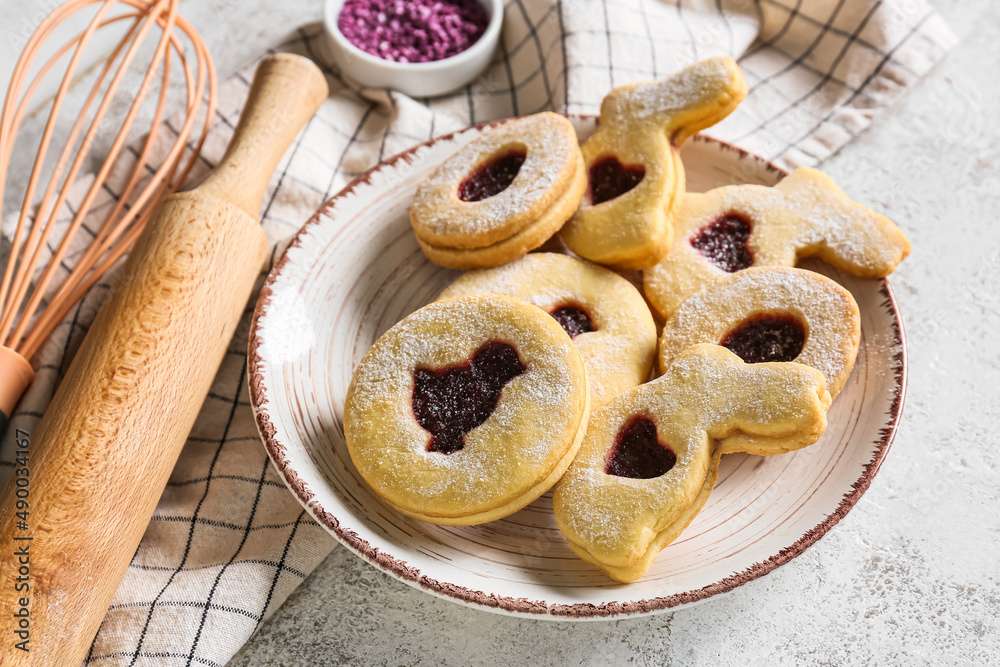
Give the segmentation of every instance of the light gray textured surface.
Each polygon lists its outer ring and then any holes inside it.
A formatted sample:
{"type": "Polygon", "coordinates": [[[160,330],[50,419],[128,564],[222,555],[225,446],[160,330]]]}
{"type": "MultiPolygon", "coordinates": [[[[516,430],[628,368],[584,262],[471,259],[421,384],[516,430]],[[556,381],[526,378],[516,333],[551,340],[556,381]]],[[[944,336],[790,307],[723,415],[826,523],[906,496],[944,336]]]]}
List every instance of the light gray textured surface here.
{"type": "Polygon", "coordinates": [[[233,660],[232,665],[315,664],[455,665],[476,664],[897,664],[1000,664],[1000,438],[995,430],[1000,419],[995,387],[1000,380],[1000,358],[996,341],[1000,325],[1000,86],[1000,5],[990,0],[934,2],[959,36],[961,44],[932,75],[855,142],[823,166],[852,196],[887,213],[908,232],[915,251],[892,279],[904,315],[909,343],[910,383],[904,418],[893,448],[870,490],[844,521],[803,555],[759,580],[693,608],[635,621],[568,624],[514,619],[471,610],[417,591],[380,573],[343,548],[337,548],[233,660]]]}
{"type": "MultiPolygon", "coordinates": [[[[1000,88],[1000,5],[993,0],[934,0],[960,38],[960,46],[927,79],[861,137],[823,166],[851,196],[889,214],[909,235],[915,251],[892,279],[904,315],[909,342],[910,386],[903,422],[890,455],[868,493],[843,522],[803,555],[765,577],[694,608],[633,621],[570,624],[514,619],[471,610],[413,589],[381,573],[342,548],[337,548],[230,663],[238,666],[368,664],[401,665],[534,664],[825,664],[1000,664],[1000,437],[996,432],[1000,409],[995,397],[1000,371],[997,337],[1000,326],[1000,88]]],[[[283,0],[279,5],[261,0],[184,0],[184,13],[205,35],[223,76],[322,11],[318,0],[283,0]]],[[[0,9],[0,25],[10,26],[29,9],[6,3],[0,9]]]]}

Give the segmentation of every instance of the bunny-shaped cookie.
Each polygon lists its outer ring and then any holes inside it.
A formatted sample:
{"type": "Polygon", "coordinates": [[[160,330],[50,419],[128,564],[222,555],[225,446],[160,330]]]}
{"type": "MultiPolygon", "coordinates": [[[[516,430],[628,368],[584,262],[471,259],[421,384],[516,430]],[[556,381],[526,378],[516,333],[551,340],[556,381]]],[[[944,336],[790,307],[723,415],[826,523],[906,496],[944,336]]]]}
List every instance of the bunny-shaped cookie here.
{"type": "Polygon", "coordinates": [[[662,317],[668,318],[684,300],[711,282],[736,271],[754,266],[793,266],[800,257],[817,256],[832,265],[854,275],[875,278],[888,276],[910,252],[910,243],[897,226],[886,217],[850,199],[826,174],[811,168],[798,168],[774,187],[751,185],[725,186],[702,194],[688,193],[683,197],[674,220],[674,235],[671,249],[662,261],[644,273],[644,292],[662,317]]]}
{"type": "Polygon", "coordinates": [[[759,454],[776,454],[804,447],[818,440],[826,428],[826,415],[831,399],[820,371],[797,363],[744,364],[736,355],[717,345],[699,344],[680,354],[660,379],[627,391],[592,415],[579,454],[555,488],[554,507],[557,523],[577,554],[618,581],[631,582],[646,573],[660,551],[679,535],[703,507],[715,482],[721,454],[742,451],[759,454]]]}
{"type": "Polygon", "coordinates": [[[726,118],[746,96],[747,88],[741,71],[732,58],[721,56],[700,61],[663,80],[625,85],[613,89],[602,101],[599,129],[584,143],[582,149],[590,184],[579,208],[562,230],[562,237],[573,252],[597,263],[630,269],[646,268],[656,263],[668,249],[671,241],[671,220],[676,201],[685,188],[684,170],[678,152],[688,137],[726,118]]]}

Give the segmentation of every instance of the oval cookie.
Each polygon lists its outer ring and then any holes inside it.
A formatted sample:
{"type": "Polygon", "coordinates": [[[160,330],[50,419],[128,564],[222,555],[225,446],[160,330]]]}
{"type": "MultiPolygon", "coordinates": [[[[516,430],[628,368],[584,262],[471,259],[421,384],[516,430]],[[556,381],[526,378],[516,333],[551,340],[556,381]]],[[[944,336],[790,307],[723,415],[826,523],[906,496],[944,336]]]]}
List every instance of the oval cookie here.
{"type": "Polygon", "coordinates": [[[586,186],[586,176],[575,130],[564,116],[546,112],[506,122],[490,129],[446,160],[420,185],[410,208],[411,223],[420,246],[431,261],[450,268],[470,269],[494,266],[510,261],[541,245],[560,229],[576,208],[586,186]]]}

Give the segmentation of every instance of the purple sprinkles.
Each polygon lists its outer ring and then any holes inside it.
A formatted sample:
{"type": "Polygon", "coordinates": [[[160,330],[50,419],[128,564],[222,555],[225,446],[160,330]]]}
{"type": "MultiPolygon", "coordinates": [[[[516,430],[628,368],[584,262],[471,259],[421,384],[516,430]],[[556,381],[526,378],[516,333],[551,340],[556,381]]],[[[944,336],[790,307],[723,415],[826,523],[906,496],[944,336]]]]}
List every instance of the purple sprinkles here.
{"type": "Polygon", "coordinates": [[[485,7],[476,0],[346,0],[338,18],[338,28],[348,41],[365,52],[387,60],[405,63],[429,62],[451,57],[467,49],[481,37],[490,21],[485,7]]]}

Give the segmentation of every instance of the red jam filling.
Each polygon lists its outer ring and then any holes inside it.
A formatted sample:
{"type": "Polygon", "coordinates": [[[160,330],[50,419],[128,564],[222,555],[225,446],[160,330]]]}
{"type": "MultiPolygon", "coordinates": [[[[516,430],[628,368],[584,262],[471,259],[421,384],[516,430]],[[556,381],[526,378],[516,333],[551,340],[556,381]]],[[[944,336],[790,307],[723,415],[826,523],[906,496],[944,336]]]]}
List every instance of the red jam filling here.
{"type": "Polygon", "coordinates": [[[550,314],[573,339],[580,334],[595,331],[589,314],[584,310],[575,306],[564,306],[551,311],[550,314]]]}
{"type": "Polygon", "coordinates": [[[604,157],[593,165],[590,170],[590,195],[592,205],[597,205],[625,194],[641,182],[645,174],[645,168],[641,166],[625,166],[614,156],[604,157]]]}
{"type": "Polygon", "coordinates": [[[526,152],[522,150],[508,153],[493,159],[481,165],[471,174],[463,180],[459,187],[459,198],[466,202],[478,202],[496,195],[508,188],[516,177],[526,158],[526,152]]]}
{"type": "Polygon", "coordinates": [[[727,214],[700,230],[690,242],[706,259],[724,271],[731,273],[753,266],[754,256],[748,245],[748,240],[752,230],[752,223],[743,217],[735,214],[727,214]]]}
{"type": "Polygon", "coordinates": [[[432,435],[427,451],[450,454],[463,449],[465,434],[485,422],[495,409],[502,389],[509,381],[523,373],[526,369],[514,347],[506,343],[491,341],[480,347],[469,361],[439,370],[421,368],[415,369],[412,408],[418,423],[432,435]]]}
{"type": "Polygon", "coordinates": [[[646,416],[635,416],[619,431],[605,470],[606,474],[637,479],[652,479],[667,473],[676,463],[676,454],[666,445],[659,441],[655,423],[646,416]]]}
{"type": "Polygon", "coordinates": [[[761,314],[746,320],[724,337],[719,344],[735,353],[747,363],[778,362],[792,361],[798,357],[804,347],[806,336],[805,328],[799,319],[794,316],[785,314],[761,314]]]}

